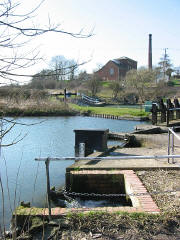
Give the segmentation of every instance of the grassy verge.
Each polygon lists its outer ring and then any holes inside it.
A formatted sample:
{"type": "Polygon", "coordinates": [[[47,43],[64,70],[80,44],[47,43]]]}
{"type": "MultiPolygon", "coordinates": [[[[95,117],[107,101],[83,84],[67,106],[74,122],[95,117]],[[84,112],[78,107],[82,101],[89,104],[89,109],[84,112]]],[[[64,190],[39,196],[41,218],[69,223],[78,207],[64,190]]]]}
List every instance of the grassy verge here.
{"type": "Polygon", "coordinates": [[[70,104],[70,107],[75,110],[82,113],[97,114],[104,114],[117,116],[126,117],[148,117],[149,115],[149,113],[145,112],[145,110],[144,109],[140,110],[142,109],[123,108],[119,108],[105,107],[89,107],[79,106],[74,104],[70,104]]]}
{"type": "Polygon", "coordinates": [[[101,81],[101,86],[106,87],[104,88],[109,88],[112,84],[112,82],[105,81],[101,81]]]}

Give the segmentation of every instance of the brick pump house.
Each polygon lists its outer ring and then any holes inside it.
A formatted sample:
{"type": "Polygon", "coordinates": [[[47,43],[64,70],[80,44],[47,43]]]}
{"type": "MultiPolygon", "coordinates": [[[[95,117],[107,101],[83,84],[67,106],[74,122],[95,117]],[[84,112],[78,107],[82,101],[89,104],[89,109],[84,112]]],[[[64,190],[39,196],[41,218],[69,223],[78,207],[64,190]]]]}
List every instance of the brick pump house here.
{"type": "Polygon", "coordinates": [[[137,69],[137,61],[135,61],[127,57],[122,57],[120,58],[111,60],[106,63],[101,69],[94,73],[103,80],[106,81],[114,81],[119,80],[124,77],[129,70],[133,69],[137,69]]]}

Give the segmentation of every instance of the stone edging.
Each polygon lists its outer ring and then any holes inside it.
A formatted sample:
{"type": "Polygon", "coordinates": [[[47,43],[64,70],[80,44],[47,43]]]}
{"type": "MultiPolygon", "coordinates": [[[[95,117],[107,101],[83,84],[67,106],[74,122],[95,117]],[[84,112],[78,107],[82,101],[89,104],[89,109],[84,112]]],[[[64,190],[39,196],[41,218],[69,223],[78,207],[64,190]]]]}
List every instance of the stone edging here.
{"type": "Polygon", "coordinates": [[[92,117],[105,118],[109,119],[122,120],[137,121],[147,121],[150,119],[147,117],[125,117],[112,115],[106,114],[91,114],[88,116],[92,117]]]}

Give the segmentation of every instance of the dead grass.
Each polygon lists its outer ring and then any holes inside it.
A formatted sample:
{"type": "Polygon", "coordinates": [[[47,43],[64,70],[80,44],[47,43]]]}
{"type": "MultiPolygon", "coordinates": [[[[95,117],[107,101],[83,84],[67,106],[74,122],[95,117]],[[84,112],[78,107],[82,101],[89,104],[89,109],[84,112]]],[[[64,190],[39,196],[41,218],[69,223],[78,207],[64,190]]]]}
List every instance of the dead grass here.
{"type": "Polygon", "coordinates": [[[1,102],[0,111],[1,115],[6,116],[63,116],[76,115],[77,113],[78,112],[72,109],[66,104],[65,103],[60,101],[38,100],[28,99],[30,100],[24,101],[19,101],[17,102],[13,101],[5,102],[1,102]]]}
{"type": "Polygon", "coordinates": [[[176,214],[180,213],[180,171],[176,170],[160,170],[152,171],[148,170],[150,171],[138,171],[137,174],[145,186],[152,196],[158,206],[163,212],[167,212],[176,214]],[[151,192],[163,192],[159,194],[154,194],[151,192]]]}
{"type": "MultiPolygon", "coordinates": [[[[180,239],[180,233],[179,229],[180,221],[180,217],[176,216],[173,217],[169,215],[159,215],[147,214],[135,213],[131,214],[125,213],[118,213],[114,214],[104,213],[100,213],[96,213],[84,214],[71,214],[63,219],[56,220],[56,223],[59,229],[54,230],[55,233],[52,238],[46,238],[49,239],[61,239],[66,240],[70,239],[77,240],[84,240],[97,239],[101,240],[112,239],[135,240],[139,239],[144,240],[170,240],[180,239]]],[[[33,239],[39,239],[34,234],[33,239]]]]}

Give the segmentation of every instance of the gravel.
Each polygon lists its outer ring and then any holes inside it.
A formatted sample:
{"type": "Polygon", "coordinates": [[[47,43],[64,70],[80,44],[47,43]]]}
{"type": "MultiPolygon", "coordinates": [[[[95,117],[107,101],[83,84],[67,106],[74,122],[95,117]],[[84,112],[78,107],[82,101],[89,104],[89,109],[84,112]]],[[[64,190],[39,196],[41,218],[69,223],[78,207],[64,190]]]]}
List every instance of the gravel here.
{"type": "Polygon", "coordinates": [[[156,203],[160,209],[161,211],[166,212],[176,213],[180,213],[180,171],[176,170],[160,170],[152,171],[148,170],[150,171],[137,171],[136,173],[139,177],[156,203]],[[155,192],[162,192],[156,194],[155,192]]]}

